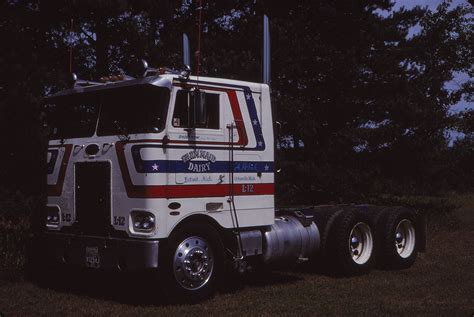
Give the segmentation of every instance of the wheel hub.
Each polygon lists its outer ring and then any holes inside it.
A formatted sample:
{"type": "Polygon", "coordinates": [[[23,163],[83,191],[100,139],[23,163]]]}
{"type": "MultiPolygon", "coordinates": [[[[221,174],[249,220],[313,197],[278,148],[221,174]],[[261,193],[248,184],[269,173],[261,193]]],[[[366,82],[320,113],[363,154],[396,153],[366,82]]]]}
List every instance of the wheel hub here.
{"type": "Polygon", "coordinates": [[[396,228],[395,233],[395,244],[397,252],[402,258],[408,258],[413,253],[415,246],[415,230],[411,221],[407,219],[402,219],[399,223],[396,228]]]}
{"type": "Polygon", "coordinates": [[[357,237],[353,236],[351,239],[351,247],[355,249],[356,248],[358,247],[359,243],[359,239],[357,237]]]}
{"type": "Polygon", "coordinates": [[[361,265],[366,263],[370,258],[372,253],[373,245],[373,240],[370,228],[366,223],[358,222],[352,229],[349,238],[349,247],[350,253],[354,262],[361,265]]]}
{"type": "Polygon", "coordinates": [[[179,244],[174,256],[173,268],[175,277],[177,281],[183,288],[191,290],[199,289],[209,282],[213,270],[214,262],[212,251],[207,242],[203,238],[197,237],[189,237],[179,244]]]}
{"type": "Polygon", "coordinates": [[[399,244],[403,241],[403,236],[401,232],[397,232],[395,238],[396,243],[399,244]]]}

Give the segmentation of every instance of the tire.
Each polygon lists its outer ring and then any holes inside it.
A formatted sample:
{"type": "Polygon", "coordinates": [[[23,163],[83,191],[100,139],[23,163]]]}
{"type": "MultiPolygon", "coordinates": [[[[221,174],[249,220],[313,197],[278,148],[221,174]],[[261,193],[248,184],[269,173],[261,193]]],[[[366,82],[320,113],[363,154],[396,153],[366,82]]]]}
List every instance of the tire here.
{"type": "Polygon", "coordinates": [[[332,267],[335,274],[347,276],[353,276],[367,274],[372,268],[374,264],[374,239],[369,219],[366,215],[355,210],[351,209],[338,214],[334,222],[329,229],[328,237],[326,243],[326,252],[328,262],[332,267]]]}
{"type": "Polygon", "coordinates": [[[196,303],[212,297],[221,281],[224,271],[224,247],[220,236],[214,227],[206,223],[187,223],[174,232],[164,246],[163,251],[161,252],[159,261],[160,279],[164,285],[164,293],[168,295],[168,301],[179,303],[183,302],[196,303]]]}
{"type": "Polygon", "coordinates": [[[344,211],[343,209],[339,209],[327,213],[325,216],[320,218],[315,222],[319,230],[320,230],[321,238],[320,256],[323,260],[327,257],[328,243],[329,238],[330,240],[330,233],[333,227],[333,225],[336,220],[344,211]]]}
{"type": "Polygon", "coordinates": [[[417,257],[418,251],[416,217],[415,213],[406,208],[401,207],[396,209],[387,210],[384,218],[383,216],[384,221],[379,224],[378,237],[380,241],[380,245],[378,261],[379,266],[383,269],[405,269],[411,267],[414,263],[417,257]]]}

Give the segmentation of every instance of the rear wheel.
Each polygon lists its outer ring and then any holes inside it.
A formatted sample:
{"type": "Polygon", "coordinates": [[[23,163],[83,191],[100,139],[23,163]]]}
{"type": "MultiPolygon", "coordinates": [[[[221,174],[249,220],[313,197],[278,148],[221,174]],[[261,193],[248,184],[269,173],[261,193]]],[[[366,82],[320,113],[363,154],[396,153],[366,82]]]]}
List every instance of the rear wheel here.
{"type": "Polygon", "coordinates": [[[395,233],[395,243],[397,252],[401,258],[407,258],[414,254],[415,246],[416,245],[415,238],[415,230],[413,225],[411,221],[407,219],[402,219],[398,224],[395,233]]]}
{"type": "Polygon", "coordinates": [[[350,252],[352,256],[352,259],[355,263],[363,265],[369,261],[372,255],[373,245],[373,241],[372,234],[370,228],[367,224],[363,222],[358,222],[352,229],[350,234],[348,243],[350,252]]]}
{"type": "Polygon", "coordinates": [[[384,222],[379,225],[383,226],[379,232],[381,243],[379,263],[382,268],[389,269],[403,269],[411,267],[416,260],[418,252],[416,230],[416,217],[414,213],[408,209],[404,208],[400,208],[392,211],[386,217],[384,222]]]}
{"type": "Polygon", "coordinates": [[[197,302],[209,298],[214,294],[223,274],[224,268],[224,249],[219,234],[211,225],[204,223],[198,224],[185,224],[174,233],[167,242],[160,259],[160,271],[161,279],[164,283],[166,288],[165,291],[169,296],[170,302],[197,302]]]}
{"type": "Polygon", "coordinates": [[[365,215],[354,210],[346,210],[338,216],[329,232],[327,244],[327,251],[329,263],[337,269],[336,273],[347,275],[359,275],[368,273],[373,266],[374,260],[374,240],[369,222],[365,215]]]}

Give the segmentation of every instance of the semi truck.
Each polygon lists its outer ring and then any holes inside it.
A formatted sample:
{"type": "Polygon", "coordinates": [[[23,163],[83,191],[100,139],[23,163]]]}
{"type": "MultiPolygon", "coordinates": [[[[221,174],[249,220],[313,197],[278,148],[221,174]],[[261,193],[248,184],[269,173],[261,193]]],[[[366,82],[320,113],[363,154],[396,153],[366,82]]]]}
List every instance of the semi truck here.
{"type": "Polygon", "coordinates": [[[212,296],[232,270],[243,272],[306,262],[311,266],[325,265],[338,274],[357,275],[368,273],[374,267],[389,269],[407,269],[414,263],[418,253],[425,250],[425,219],[409,208],[350,204],[301,207],[279,209],[275,207],[275,137],[269,86],[265,84],[226,79],[191,76],[189,67],[179,71],[162,68],[149,68],[145,62],[140,76],[132,77],[121,75],[102,78],[102,82],[88,82],[74,79],[72,87],[46,98],[51,130],[47,159],[47,200],[44,230],[35,237],[35,250],[43,263],[117,271],[150,270],[171,297],[185,301],[198,301],[212,296]]]}

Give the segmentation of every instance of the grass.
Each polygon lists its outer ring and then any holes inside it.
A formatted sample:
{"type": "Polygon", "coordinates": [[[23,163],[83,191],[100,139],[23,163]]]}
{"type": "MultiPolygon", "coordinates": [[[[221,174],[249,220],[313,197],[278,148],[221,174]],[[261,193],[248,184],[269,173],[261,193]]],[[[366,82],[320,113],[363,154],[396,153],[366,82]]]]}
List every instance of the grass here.
{"type": "Polygon", "coordinates": [[[437,221],[431,221],[427,253],[421,254],[413,267],[402,271],[374,271],[366,276],[350,278],[338,278],[315,274],[307,270],[270,272],[259,275],[246,275],[237,280],[214,298],[198,305],[167,305],[160,303],[158,288],[146,273],[136,274],[119,274],[92,272],[70,272],[60,282],[47,288],[33,284],[24,279],[0,280],[0,312],[6,316],[71,315],[115,315],[119,316],[138,315],[150,316],[171,315],[343,315],[448,315],[471,316],[474,312],[474,271],[472,267],[474,256],[472,241],[474,234],[474,194],[448,197],[449,201],[457,206],[449,215],[455,226],[447,228],[437,221]]]}
{"type": "Polygon", "coordinates": [[[7,192],[0,187],[0,276],[4,275],[6,271],[12,271],[22,269],[25,263],[25,258],[26,246],[30,229],[30,220],[29,215],[44,204],[40,196],[26,196],[20,192],[7,192]]]}
{"type": "Polygon", "coordinates": [[[458,207],[455,211],[455,218],[462,228],[470,229],[474,230],[474,193],[470,193],[472,194],[468,194],[460,195],[452,194],[448,196],[451,201],[458,207]]]}
{"type": "Polygon", "coordinates": [[[30,225],[28,217],[24,216],[16,217],[5,217],[0,214],[0,271],[16,270],[23,267],[25,263],[25,247],[27,242],[29,229],[30,225]]]}

